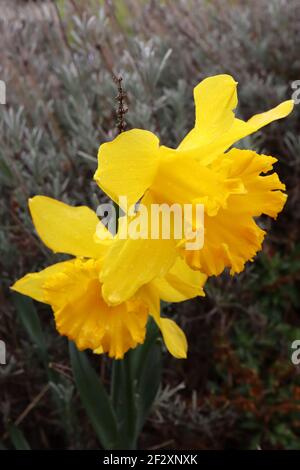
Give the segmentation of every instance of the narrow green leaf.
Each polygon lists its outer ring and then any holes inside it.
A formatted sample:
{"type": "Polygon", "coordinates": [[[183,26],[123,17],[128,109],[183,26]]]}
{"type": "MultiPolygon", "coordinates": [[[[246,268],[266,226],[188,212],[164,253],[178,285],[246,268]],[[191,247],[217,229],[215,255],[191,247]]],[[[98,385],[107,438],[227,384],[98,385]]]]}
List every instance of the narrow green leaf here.
{"type": "Polygon", "coordinates": [[[2,156],[1,154],[0,156],[0,180],[4,183],[2,184],[12,185],[14,180],[13,177],[13,176],[8,164],[6,162],[2,156]]]}
{"type": "Polygon", "coordinates": [[[70,356],[75,382],[83,404],[99,440],[104,449],[111,450],[117,447],[118,439],[118,432],[116,418],[109,398],[103,385],[97,375],[95,371],[90,364],[85,353],[78,351],[74,343],[70,342],[69,344],[70,356]]]}
{"type": "Polygon", "coordinates": [[[29,445],[23,433],[18,427],[11,423],[8,427],[8,432],[12,442],[16,450],[31,450],[29,445]]]}
{"type": "Polygon", "coordinates": [[[134,350],[129,353],[132,355],[133,371],[135,378],[140,378],[142,373],[145,368],[145,363],[146,359],[154,345],[157,341],[160,336],[158,327],[152,318],[150,318],[147,325],[147,333],[146,337],[145,342],[134,350]]]}
{"type": "Polygon", "coordinates": [[[161,345],[158,341],[159,335],[159,330],[152,319],[148,327],[148,333],[146,342],[140,347],[137,374],[137,391],[138,413],[137,432],[140,432],[150,412],[161,382],[162,368],[162,354],[161,345]]]}
{"type": "Polygon", "coordinates": [[[19,319],[25,329],[33,342],[35,343],[40,358],[44,363],[48,364],[48,356],[46,347],[45,340],[40,321],[34,305],[33,301],[29,298],[20,294],[13,294],[13,298],[19,319]]]}
{"type": "MultiPolygon", "coordinates": [[[[123,449],[136,449],[137,429],[137,414],[138,412],[136,396],[136,380],[134,376],[131,351],[125,355],[124,360],[114,360],[114,376],[118,379],[114,381],[114,389],[118,390],[116,405],[116,410],[120,431],[120,439],[119,446],[123,449]]],[[[116,395],[115,391],[112,395],[116,395]]]]}
{"type": "Polygon", "coordinates": [[[113,402],[120,428],[120,446],[124,449],[132,449],[136,448],[137,438],[154,401],[161,379],[161,348],[157,341],[159,333],[154,321],[150,320],[147,327],[147,336],[145,342],[134,350],[128,352],[123,359],[114,361],[112,375],[112,392],[113,402]]]}

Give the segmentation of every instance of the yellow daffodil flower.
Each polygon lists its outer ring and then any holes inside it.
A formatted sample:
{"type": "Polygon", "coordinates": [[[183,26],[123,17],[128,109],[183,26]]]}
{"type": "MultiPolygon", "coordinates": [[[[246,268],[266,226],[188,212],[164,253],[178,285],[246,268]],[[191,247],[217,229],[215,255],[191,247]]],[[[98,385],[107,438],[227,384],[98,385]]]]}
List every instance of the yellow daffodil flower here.
{"type": "Polygon", "coordinates": [[[176,149],[160,146],[158,138],[149,131],[137,129],[124,132],[113,140],[100,146],[98,156],[98,168],[94,177],[99,186],[118,204],[120,196],[126,196],[129,205],[151,199],[156,203],[181,203],[203,203],[205,207],[204,232],[204,245],[202,249],[191,251],[186,250],[183,243],[161,240],[121,240],[109,249],[105,257],[101,279],[106,300],[120,302],[139,289],[145,281],[149,282],[158,275],[168,270],[170,259],[180,253],[193,269],[198,269],[210,276],[219,274],[228,266],[233,274],[242,270],[246,261],[251,260],[261,247],[264,231],[256,225],[254,218],[264,213],[275,218],[282,209],[286,199],[282,191],[286,187],[280,182],[276,173],[269,174],[276,159],[272,157],[258,154],[250,150],[228,149],[237,141],[275,120],[286,117],[293,110],[293,101],[289,100],[266,112],[254,116],[246,122],[236,118],[233,111],[237,105],[237,84],[230,75],[219,75],[203,80],[194,90],[194,96],[196,112],[195,125],[176,149]],[[137,259],[144,264],[146,272],[141,269],[137,273],[129,269],[137,259]]]}
{"type": "MultiPolygon", "coordinates": [[[[184,334],[174,321],[160,316],[160,299],[172,302],[176,302],[204,294],[202,289],[206,276],[191,270],[183,260],[177,259],[163,277],[154,279],[151,283],[146,283],[126,301],[113,306],[106,303],[102,295],[102,287],[100,277],[103,261],[109,245],[114,245],[115,241],[109,235],[103,243],[94,241],[97,225],[99,231],[99,220],[96,214],[86,206],[72,207],[48,197],[37,196],[29,200],[30,212],[37,232],[44,243],[53,251],[73,255],[72,259],[52,265],[39,272],[28,274],[13,284],[12,289],[22,294],[27,295],[38,301],[46,303],[52,307],[58,332],[74,341],[80,350],[88,348],[97,353],[107,352],[109,356],[118,359],[122,358],[127,350],[144,342],[147,322],[149,315],[153,317],[161,331],[167,348],[176,358],[185,358],[187,353],[187,342],[184,334]]],[[[138,263],[132,270],[141,269],[138,263]]],[[[107,230],[102,225],[101,230],[107,230]]]]}

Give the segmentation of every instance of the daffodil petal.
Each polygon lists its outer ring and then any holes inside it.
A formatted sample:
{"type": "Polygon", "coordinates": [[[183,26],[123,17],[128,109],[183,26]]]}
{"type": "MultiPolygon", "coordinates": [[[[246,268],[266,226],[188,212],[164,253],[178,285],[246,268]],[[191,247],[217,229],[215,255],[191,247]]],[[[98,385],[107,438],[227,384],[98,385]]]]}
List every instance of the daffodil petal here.
{"type": "Polygon", "coordinates": [[[231,145],[243,138],[255,132],[274,121],[284,118],[292,112],[294,105],[293,100],[288,100],[281,103],[275,107],[263,113],[257,114],[252,117],[246,122],[239,119],[235,119],[231,128],[221,137],[219,141],[215,143],[212,147],[214,147],[214,152],[218,152],[227,150],[231,145]]]}
{"type": "Polygon", "coordinates": [[[286,100],[275,107],[265,112],[257,114],[253,116],[247,121],[247,125],[254,131],[255,131],[268,124],[276,120],[281,119],[285,117],[290,114],[293,109],[294,105],[294,100],[286,100]]]}
{"type": "MultiPolygon", "coordinates": [[[[288,100],[284,102],[266,112],[255,115],[247,121],[242,120],[237,118],[233,121],[233,125],[221,136],[216,140],[207,145],[205,145],[198,149],[197,158],[203,165],[207,165],[214,161],[214,159],[224,152],[235,143],[247,136],[252,134],[272,122],[283,118],[290,114],[294,106],[293,100],[288,100]]],[[[187,158],[189,155],[189,151],[184,154],[187,158]]]]}
{"type": "Polygon", "coordinates": [[[157,169],[158,159],[159,140],[155,135],[148,131],[137,129],[133,129],[122,133],[111,142],[105,143],[100,146],[98,156],[98,168],[94,176],[95,180],[103,191],[107,193],[110,197],[126,211],[131,205],[136,203],[144,194],[147,189],[151,184],[157,169]],[[120,196],[127,196],[127,205],[118,200],[120,196]]]}
{"type": "Polygon", "coordinates": [[[166,203],[170,205],[174,203],[182,205],[187,204],[200,203],[204,204],[206,213],[216,213],[220,206],[225,206],[227,197],[234,192],[244,192],[243,184],[237,179],[228,179],[224,173],[214,171],[201,164],[197,159],[197,151],[193,150],[190,154],[190,158],[186,158],[184,152],[179,152],[162,146],[160,150],[161,157],[157,173],[150,190],[153,200],[158,203],[166,203]]]}
{"type": "Polygon", "coordinates": [[[204,296],[203,287],[206,281],[207,277],[206,275],[198,271],[192,270],[182,258],[178,257],[168,273],[162,278],[156,278],[151,283],[158,293],[161,299],[167,302],[179,302],[199,296],[204,296]]]}
{"type": "Polygon", "coordinates": [[[54,252],[67,253],[75,256],[97,258],[101,258],[106,250],[106,245],[94,242],[94,236],[97,226],[100,222],[96,214],[92,210],[85,206],[73,207],[51,198],[44,196],[36,196],[29,200],[29,206],[34,225],[38,234],[44,243],[54,252]]]}
{"type": "Polygon", "coordinates": [[[237,107],[237,95],[236,90],[237,82],[229,75],[224,74],[206,78],[194,88],[194,96],[196,112],[195,127],[183,140],[177,150],[187,150],[191,148],[200,146],[212,142],[225,132],[232,126],[234,118],[233,110],[237,107]]]}
{"type": "Polygon", "coordinates": [[[148,305],[150,313],[157,325],[161,331],[166,347],[173,356],[177,358],[187,358],[187,341],[184,333],[178,325],[173,320],[160,317],[160,303],[159,292],[153,282],[149,284],[145,285],[139,290],[137,295],[142,297],[148,305]]]}
{"type": "Polygon", "coordinates": [[[57,263],[46,268],[39,272],[30,273],[18,280],[11,287],[11,289],[24,295],[26,295],[40,302],[48,303],[44,297],[44,293],[43,286],[49,277],[53,276],[53,275],[63,271],[67,265],[72,264],[73,260],[57,263]]]}
{"type": "Polygon", "coordinates": [[[143,285],[149,282],[157,276],[162,276],[170,269],[176,258],[177,254],[174,240],[146,239],[128,239],[116,239],[113,243],[104,259],[100,279],[103,284],[102,290],[103,296],[107,303],[112,305],[116,305],[130,298],[143,285]]]}
{"type": "Polygon", "coordinates": [[[163,338],[166,346],[168,350],[174,357],[179,359],[183,359],[187,357],[187,350],[188,348],[186,336],[182,330],[173,320],[165,318],[161,318],[158,325],[162,333],[163,338]]]}
{"type": "Polygon", "coordinates": [[[150,315],[157,321],[159,322],[160,316],[160,306],[161,300],[158,291],[152,281],[151,283],[145,284],[138,290],[138,291],[136,295],[138,299],[139,298],[143,299],[148,306],[150,315]]]}

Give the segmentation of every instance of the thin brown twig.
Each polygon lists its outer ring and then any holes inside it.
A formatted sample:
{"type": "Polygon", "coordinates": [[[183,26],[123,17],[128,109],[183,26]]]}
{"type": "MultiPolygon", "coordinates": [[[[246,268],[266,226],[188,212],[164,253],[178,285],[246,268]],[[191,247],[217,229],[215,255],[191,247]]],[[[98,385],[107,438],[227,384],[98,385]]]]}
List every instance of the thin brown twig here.
{"type": "MultiPolygon", "coordinates": [[[[45,386],[39,393],[25,409],[14,422],[14,425],[17,426],[21,423],[32,410],[44,396],[50,388],[50,384],[49,383],[45,385],[45,386]]],[[[8,432],[6,432],[3,436],[3,440],[7,438],[8,436],[8,432]]]]}
{"type": "Polygon", "coordinates": [[[118,88],[118,94],[115,99],[118,101],[118,106],[116,111],[117,121],[117,128],[119,134],[123,132],[126,127],[126,123],[124,117],[128,111],[128,107],[124,103],[128,104],[127,95],[123,88],[122,83],[123,78],[121,76],[117,76],[114,71],[110,58],[105,48],[100,43],[96,44],[96,49],[99,51],[104,63],[112,78],[118,88]]]}
{"type": "Polygon", "coordinates": [[[118,77],[114,76],[113,78],[115,83],[117,84],[118,90],[118,96],[117,94],[116,99],[118,102],[118,106],[116,111],[117,117],[117,126],[119,134],[123,132],[124,131],[126,127],[126,123],[124,117],[127,112],[128,112],[128,108],[125,106],[125,102],[127,95],[122,86],[122,77],[118,77]]]}
{"type": "Polygon", "coordinates": [[[49,364],[49,368],[54,370],[68,379],[68,380],[73,381],[73,378],[71,374],[71,369],[69,366],[66,366],[62,364],[50,362],[49,364]],[[70,373],[68,373],[69,371],[70,373]]]}
{"type": "Polygon", "coordinates": [[[174,444],[174,439],[169,439],[171,440],[168,440],[164,442],[157,445],[152,446],[147,448],[147,450],[157,450],[165,447],[171,444],[174,444]]]}
{"type": "Polygon", "coordinates": [[[32,401],[27,407],[20,415],[20,416],[16,419],[15,424],[17,427],[26,417],[38,403],[48,391],[50,387],[50,385],[48,382],[40,392],[32,401]]]}

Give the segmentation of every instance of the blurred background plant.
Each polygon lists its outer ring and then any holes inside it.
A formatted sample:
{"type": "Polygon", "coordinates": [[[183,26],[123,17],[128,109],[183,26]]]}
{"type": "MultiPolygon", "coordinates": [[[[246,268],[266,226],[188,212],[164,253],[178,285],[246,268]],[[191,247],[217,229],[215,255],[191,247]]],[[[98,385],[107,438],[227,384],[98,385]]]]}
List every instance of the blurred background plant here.
{"type": "MultiPolygon", "coordinates": [[[[116,86],[112,79],[112,71],[121,76],[128,95],[127,126],[154,130],[164,144],[175,146],[193,124],[192,88],[204,77],[218,73],[231,73],[239,83],[239,115],[245,119],[291,97],[293,81],[300,79],[300,5],[298,0],[209,0],[35,1],[2,0],[0,26],[2,45],[0,52],[0,78],[7,84],[7,105],[0,105],[0,225],[1,309],[0,338],[7,343],[8,360],[6,366],[0,366],[0,444],[2,448],[99,448],[95,423],[90,421],[80,400],[78,383],[74,383],[66,340],[57,334],[48,308],[11,296],[9,286],[16,279],[62,258],[46,250],[34,232],[27,209],[27,197],[38,194],[48,195],[71,204],[87,204],[95,209],[104,197],[92,181],[98,145],[115,135],[116,86]]],[[[289,118],[272,125],[240,144],[278,157],[277,171],[286,184],[289,197],[286,207],[276,222],[261,220],[269,231],[263,250],[243,274],[232,278],[227,275],[208,281],[206,298],[163,307],[185,328],[189,343],[188,361],[178,361],[164,354],[162,382],[151,413],[139,438],[139,448],[260,448],[291,449],[300,448],[300,369],[291,363],[291,342],[300,338],[299,304],[300,258],[299,228],[300,208],[300,104],[289,118]]],[[[93,370],[107,386],[112,373],[110,359],[89,356],[93,370]]]]}

